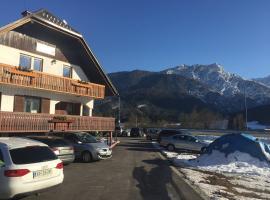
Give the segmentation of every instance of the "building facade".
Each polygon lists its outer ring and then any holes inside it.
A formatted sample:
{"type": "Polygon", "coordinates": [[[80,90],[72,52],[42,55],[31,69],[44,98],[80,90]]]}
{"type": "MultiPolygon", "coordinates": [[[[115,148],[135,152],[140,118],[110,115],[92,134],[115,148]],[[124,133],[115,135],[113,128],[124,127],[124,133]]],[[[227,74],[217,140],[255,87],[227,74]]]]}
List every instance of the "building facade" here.
{"type": "Polygon", "coordinates": [[[40,10],[33,13],[26,11],[22,13],[22,18],[1,28],[0,29],[0,132],[41,132],[55,129],[64,130],[107,131],[114,131],[114,118],[94,117],[92,114],[95,99],[102,99],[106,96],[119,95],[113,85],[105,73],[81,34],[68,25],[66,21],[62,20],[45,10],[40,10]]]}

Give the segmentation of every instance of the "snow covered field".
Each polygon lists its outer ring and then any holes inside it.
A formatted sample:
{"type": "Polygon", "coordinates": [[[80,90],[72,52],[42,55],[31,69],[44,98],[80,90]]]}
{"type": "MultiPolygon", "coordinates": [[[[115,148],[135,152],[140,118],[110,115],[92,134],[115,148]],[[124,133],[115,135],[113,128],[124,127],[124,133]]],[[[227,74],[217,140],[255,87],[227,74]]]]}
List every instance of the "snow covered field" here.
{"type": "MultiPolygon", "coordinates": [[[[223,153],[217,151],[212,153],[211,156],[206,155],[200,156],[196,154],[170,152],[159,146],[157,142],[153,142],[153,145],[161,150],[162,154],[166,156],[178,169],[190,183],[199,188],[211,199],[241,199],[245,200],[252,199],[270,199],[270,166],[268,163],[260,161],[252,157],[248,154],[237,152],[230,154],[226,157],[223,153]]],[[[201,140],[207,141],[209,143],[218,137],[212,136],[202,136],[197,137],[201,140]]],[[[263,138],[263,140],[270,144],[270,138],[263,138]]]]}

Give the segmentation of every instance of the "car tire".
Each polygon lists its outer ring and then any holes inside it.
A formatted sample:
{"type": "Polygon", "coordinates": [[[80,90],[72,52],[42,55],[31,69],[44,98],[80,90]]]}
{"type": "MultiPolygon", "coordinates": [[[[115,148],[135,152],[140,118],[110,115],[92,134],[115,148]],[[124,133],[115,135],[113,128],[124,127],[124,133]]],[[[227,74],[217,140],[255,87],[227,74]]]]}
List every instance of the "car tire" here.
{"type": "Polygon", "coordinates": [[[84,152],[83,152],[81,157],[83,162],[86,163],[88,163],[92,161],[92,156],[90,152],[86,151],[84,152]]]}
{"type": "Polygon", "coordinates": [[[174,151],[175,150],[175,146],[171,144],[170,143],[167,147],[168,150],[170,151],[174,151]]]}

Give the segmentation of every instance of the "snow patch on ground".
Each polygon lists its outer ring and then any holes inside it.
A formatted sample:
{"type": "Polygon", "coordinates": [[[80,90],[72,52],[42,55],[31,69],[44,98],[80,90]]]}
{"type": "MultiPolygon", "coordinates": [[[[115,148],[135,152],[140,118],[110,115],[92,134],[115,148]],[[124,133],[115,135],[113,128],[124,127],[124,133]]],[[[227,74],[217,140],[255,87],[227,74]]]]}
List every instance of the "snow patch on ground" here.
{"type": "Polygon", "coordinates": [[[226,157],[224,154],[217,151],[214,151],[212,155],[204,155],[200,156],[196,154],[186,153],[169,152],[165,148],[161,147],[156,142],[152,142],[155,147],[161,150],[162,154],[166,156],[178,169],[186,178],[190,183],[198,187],[211,199],[241,199],[245,200],[254,199],[270,199],[270,167],[268,163],[260,161],[245,153],[237,152],[230,154],[226,157]]]}
{"type": "Polygon", "coordinates": [[[189,160],[184,163],[191,165],[189,166],[191,166],[199,168],[205,170],[219,172],[237,173],[246,174],[250,174],[263,175],[268,174],[270,179],[270,171],[269,167],[270,167],[269,163],[263,162],[256,158],[251,157],[249,154],[237,151],[226,156],[225,154],[214,150],[210,155],[206,154],[200,156],[195,160],[189,161],[189,160]]]}

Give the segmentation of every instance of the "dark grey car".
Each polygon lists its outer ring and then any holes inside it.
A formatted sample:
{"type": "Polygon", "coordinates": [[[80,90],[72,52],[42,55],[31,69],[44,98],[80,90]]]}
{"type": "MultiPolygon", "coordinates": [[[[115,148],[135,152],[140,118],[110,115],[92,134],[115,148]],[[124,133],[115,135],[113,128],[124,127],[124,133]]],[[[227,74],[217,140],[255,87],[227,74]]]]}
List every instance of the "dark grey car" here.
{"type": "Polygon", "coordinates": [[[167,137],[163,137],[160,142],[160,145],[165,147],[170,151],[174,151],[175,149],[188,151],[197,152],[201,152],[201,149],[206,146],[207,146],[207,144],[198,140],[196,137],[189,135],[182,134],[178,134],[176,135],[175,135],[167,137]]]}
{"type": "Polygon", "coordinates": [[[55,133],[49,133],[58,136],[60,136],[67,140],[73,145],[76,159],[80,159],[84,162],[90,162],[96,160],[100,160],[104,159],[109,158],[112,156],[112,152],[108,145],[103,142],[97,141],[95,137],[94,138],[91,134],[84,132],[59,132],[55,133]]]}

